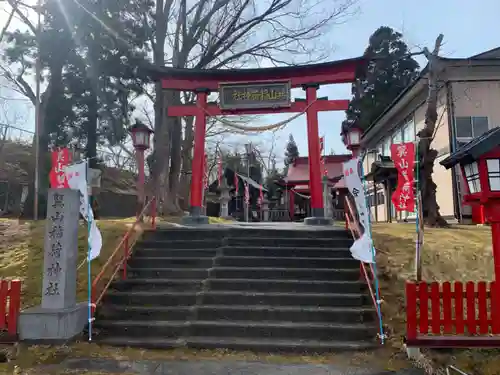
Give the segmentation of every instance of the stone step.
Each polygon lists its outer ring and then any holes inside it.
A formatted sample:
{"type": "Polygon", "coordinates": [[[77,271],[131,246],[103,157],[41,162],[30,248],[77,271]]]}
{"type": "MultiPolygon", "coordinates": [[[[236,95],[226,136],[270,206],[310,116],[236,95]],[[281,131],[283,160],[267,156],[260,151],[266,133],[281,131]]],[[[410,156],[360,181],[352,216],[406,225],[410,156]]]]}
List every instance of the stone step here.
{"type": "Polygon", "coordinates": [[[242,279],[241,279],[209,279],[206,285],[211,290],[232,291],[236,291],[277,292],[317,293],[327,293],[331,292],[348,293],[359,293],[366,289],[366,284],[359,281],[347,281],[339,280],[335,281],[301,280],[242,279]]]}
{"type": "Polygon", "coordinates": [[[249,279],[300,280],[319,280],[332,281],[336,280],[353,281],[359,280],[360,269],[327,269],[305,268],[262,267],[216,267],[211,272],[211,278],[224,279],[242,278],[249,279]]]}
{"type": "Polygon", "coordinates": [[[300,306],[240,305],[207,305],[185,306],[163,306],[111,305],[107,304],[98,309],[98,319],[137,320],[149,319],[154,320],[186,321],[195,318],[201,320],[213,321],[217,320],[232,321],[274,321],[334,323],[360,323],[367,322],[371,323],[375,321],[376,315],[372,307],[332,307],[300,306]]]}
{"type": "Polygon", "coordinates": [[[176,240],[205,240],[209,239],[220,240],[223,238],[228,236],[229,232],[226,230],[214,228],[212,229],[196,229],[190,228],[188,229],[181,228],[177,229],[157,229],[156,231],[150,230],[144,232],[143,238],[149,240],[167,240],[171,241],[176,240]]]}
{"type": "Polygon", "coordinates": [[[127,278],[129,279],[115,281],[110,288],[120,291],[145,291],[149,290],[166,291],[194,291],[201,290],[202,286],[205,285],[205,290],[222,291],[288,292],[321,293],[337,292],[342,293],[359,293],[366,290],[366,283],[359,281],[327,281],[305,280],[278,280],[256,279],[207,279],[203,280],[199,279],[163,279],[155,278],[149,279],[127,278]]]}
{"type": "Polygon", "coordinates": [[[262,339],[206,337],[207,336],[193,337],[187,337],[180,339],[157,338],[147,337],[131,337],[123,335],[124,336],[106,337],[98,337],[98,342],[103,345],[108,345],[126,347],[132,347],[148,349],[168,349],[179,348],[202,349],[222,349],[248,351],[263,353],[301,353],[303,354],[336,353],[343,351],[361,351],[373,349],[379,346],[375,341],[341,341],[333,340],[329,341],[309,340],[281,340],[273,338],[262,339]]]}
{"type": "Polygon", "coordinates": [[[227,267],[258,267],[305,268],[328,269],[333,269],[338,268],[345,269],[354,268],[359,269],[359,261],[351,257],[347,258],[320,258],[298,257],[248,256],[224,256],[215,259],[216,266],[227,267]]]}
{"type": "Polygon", "coordinates": [[[127,271],[131,278],[141,278],[146,279],[150,278],[181,279],[204,279],[208,278],[223,279],[233,279],[237,278],[254,279],[285,280],[317,280],[334,281],[338,280],[349,281],[358,281],[360,277],[360,272],[358,268],[342,269],[291,268],[271,267],[217,267],[209,269],[197,268],[186,268],[158,267],[138,268],[128,266],[127,271]]]}
{"type": "Polygon", "coordinates": [[[133,278],[152,279],[156,278],[167,279],[167,278],[174,279],[192,279],[203,280],[209,277],[209,270],[200,268],[135,268],[128,266],[127,270],[129,277],[133,278]]]}
{"type": "Polygon", "coordinates": [[[291,246],[292,247],[287,247],[283,246],[279,247],[262,246],[262,247],[250,245],[242,246],[225,246],[221,249],[224,256],[261,256],[284,257],[307,257],[312,258],[316,257],[321,258],[330,258],[351,257],[351,251],[346,247],[342,248],[322,247],[308,247],[304,248],[291,246]]]}
{"type": "Polygon", "coordinates": [[[215,239],[211,239],[203,240],[204,239],[196,240],[187,239],[183,240],[162,240],[142,239],[136,243],[136,249],[140,249],[144,248],[155,249],[211,249],[220,247],[222,244],[222,240],[215,239]]]}
{"type": "Polygon", "coordinates": [[[224,242],[224,246],[245,246],[268,247],[299,247],[304,248],[311,247],[330,248],[334,249],[343,248],[348,248],[352,245],[353,240],[349,238],[293,238],[285,237],[281,238],[271,237],[229,237],[224,242]]]}
{"type": "Polygon", "coordinates": [[[199,291],[203,287],[204,279],[161,279],[153,278],[147,279],[129,278],[125,280],[117,280],[111,284],[111,289],[119,291],[192,291],[199,291]]]}
{"type": "Polygon", "coordinates": [[[128,262],[129,266],[135,268],[157,268],[161,267],[174,268],[212,268],[213,266],[228,267],[274,267],[287,268],[285,267],[299,268],[334,269],[334,268],[351,269],[349,268],[359,269],[359,261],[353,258],[320,258],[298,257],[263,257],[243,256],[233,257],[223,256],[216,258],[176,257],[147,257],[134,255],[128,262]]]}
{"type": "Polygon", "coordinates": [[[218,248],[197,249],[191,249],[151,248],[138,248],[134,250],[134,256],[153,257],[185,257],[208,258],[212,258],[216,256],[218,248]]]}
{"type": "Polygon", "coordinates": [[[351,293],[347,294],[337,293],[285,293],[225,291],[194,292],[190,291],[184,292],[156,291],[134,291],[128,292],[111,290],[104,296],[104,303],[131,305],[156,306],[175,306],[199,304],[218,305],[225,305],[229,303],[237,305],[264,305],[287,306],[327,306],[360,307],[365,305],[369,302],[367,294],[357,293],[351,293]]]}
{"type": "Polygon", "coordinates": [[[151,257],[139,256],[135,254],[129,261],[128,265],[133,268],[160,268],[164,267],[169,268],[201,268],[205,269],[213,267],[213,258],[183,257],[151,257]]]}
{"type": "Polygon", "coordinates": [[[148,320],[100,320],[95,322],[95,327],[109,334],[123,334],[134,337],[165,337],[170,338],[184,336],[206,336],[226,338],[263,338],[313,340],[330,340],[334,338],[338,340],[357,341],[374,339],[376,334],[376,324],[351,324],[313,323],[250,321],[226,321],[222,320],[212,321],[195,321],[191,322],[148,320]]]}

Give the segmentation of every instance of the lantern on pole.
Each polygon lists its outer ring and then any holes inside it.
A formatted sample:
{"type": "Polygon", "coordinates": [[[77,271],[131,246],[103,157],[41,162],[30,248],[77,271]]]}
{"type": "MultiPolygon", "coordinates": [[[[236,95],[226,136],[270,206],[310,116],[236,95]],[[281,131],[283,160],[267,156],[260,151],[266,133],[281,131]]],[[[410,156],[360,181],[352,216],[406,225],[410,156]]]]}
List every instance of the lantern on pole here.
{"type": "Polygon", "coordinates": [[[128,129],[131,134],[133,145],[135,150],[136,160],[138,171],[137,189],[138,203],[137,216],[141,213],[143,208],[145,199],[144,195],[145,175],[145,166],[144,153],[150,146],[150,136],[155,132],[138,120],[136,120],[136,123],[128,129]]]}
{"type": "Polygon", "coordinates": [[[357,124],[353,124],[343,129],[341,134],[343,142],[347,149],[351,151],[353,155],[353,157],[357,157],[359,153],[359,150],[361,146],[361,140],[363,131],[357,124]]]}

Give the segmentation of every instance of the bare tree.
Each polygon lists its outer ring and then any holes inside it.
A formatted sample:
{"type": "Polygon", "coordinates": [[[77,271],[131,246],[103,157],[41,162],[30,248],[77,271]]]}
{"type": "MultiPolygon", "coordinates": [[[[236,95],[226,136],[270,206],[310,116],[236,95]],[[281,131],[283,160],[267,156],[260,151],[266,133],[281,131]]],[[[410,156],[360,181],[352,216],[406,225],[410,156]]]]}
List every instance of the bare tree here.
{"type": "Polygon", "coordinates": [[[428,61],[428,94],[426,103],[425,126],[417,135],[419,139],[420,171],[422,205],[423,217],[426,225],[433,227],[439,227],[448,226],[446,220],[441,216],[437,202],[436,193],[437,186],[432,177],[434,164],[438,153],[431,145],[436,131],[436,125],[438,121],[438,100],[440,88],[439,83],[439,75],[442,69],[439,53],[444,37],[441,33],[437,38],[432,52],[424,47],[423,52],[428,61]]]}
{"type": "MultiPolygon", "coordinates": [[[[193,68],[197,69],[254,66],[266,61],[276,65],[294,64],[298,62],[317,61],[323,58],[329,47],[321,48],[315,41],[326,32],[331,25],[344,19],[354,8],[356,0],[341,0],[337,1],[325,0],[271,0],[266,4],[253,0],[201,0],[190,2],[186,0],[156,0],[156,13],[152,27],[155,32],[150,32],[154,55],[154,64],[158,66],[168,65],[179,68],[193,68]],[[167,46],[171,47],[170,55],[167,60],[167,46]]],[[[182,162],[186,165],[188,160],[182,158],[183,150],[185,155],[190,154],[192,146],[192,120],[186,121],[184,127],[181,119],[164,116],[167,106],[181,104],[181,94],[173,91],[163,91],[159,82],[155,87],[155,155],[153,163],[152,180],[156,194],[160,195],[163,183],[168,192],[165,201],[167,211],[179,211],[177,200],[182,162]],[[182,133],[187,134],[182,143],[182,133]]]]}

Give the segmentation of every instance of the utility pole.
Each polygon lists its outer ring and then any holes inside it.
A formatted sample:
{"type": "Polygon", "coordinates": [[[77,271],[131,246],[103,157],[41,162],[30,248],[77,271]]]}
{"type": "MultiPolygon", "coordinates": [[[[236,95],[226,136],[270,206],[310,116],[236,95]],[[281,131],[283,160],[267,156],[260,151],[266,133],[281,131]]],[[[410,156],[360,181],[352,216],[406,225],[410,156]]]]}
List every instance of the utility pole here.
{"type": "Polygon", "coordinates": [[[35,164],[34,189],[33,210],[34,220],[38,220],[39,196],[40,170],[40,144],[41,118],[40,114],[41,106],[40,98],[41,72],[41,52],[40,48],[41,34],[41,0],[37,0],[37,33],[36,38],[38,47],[38,51],[36,59],[35,74],[35,141],[35,164]]]}

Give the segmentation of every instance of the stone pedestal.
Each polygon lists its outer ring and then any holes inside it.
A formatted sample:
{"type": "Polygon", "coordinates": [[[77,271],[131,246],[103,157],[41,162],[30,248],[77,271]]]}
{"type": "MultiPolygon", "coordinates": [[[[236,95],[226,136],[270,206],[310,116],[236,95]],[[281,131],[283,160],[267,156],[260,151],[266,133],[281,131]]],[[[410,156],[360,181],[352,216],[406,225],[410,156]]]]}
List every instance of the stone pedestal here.
{"type": "Polygon", "coordinates": [[[88,302],[77,304],[76,299],[78,244],[78,226],[80,202],[80,195],[79,191],[68,189],[50,189],[47,201],[47,215],[44,248],[44,254],[42,298],[41,305],[21,311],[19,321],[19,336],[21,340],[36,343],[54,343],[65,342],[77,336],[82,332],[88,321],[88,302]]]}

